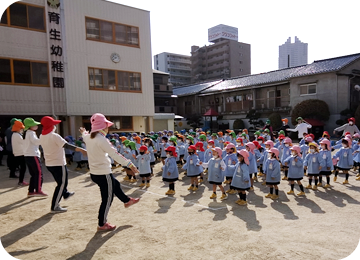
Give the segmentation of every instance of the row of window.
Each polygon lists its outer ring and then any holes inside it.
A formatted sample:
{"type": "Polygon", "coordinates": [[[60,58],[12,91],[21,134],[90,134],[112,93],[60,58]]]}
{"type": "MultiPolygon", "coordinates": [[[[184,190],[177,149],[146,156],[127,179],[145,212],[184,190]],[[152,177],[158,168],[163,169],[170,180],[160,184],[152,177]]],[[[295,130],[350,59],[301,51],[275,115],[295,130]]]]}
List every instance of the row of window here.
{"type": "Polygon", "coordinates": [[[121,91],[129,91],[140,92],[142,91],[141,82],[141,73],[134,72],[118,71],[102,69],[94,68],[89,68],[89,86],[91,90],[98,90],[121,91]]]}
{"type": "MultiPolygon", "coordinates": [[[[93,40],[124,45],[135,47],[139,47],[139,28],[132,26],[86,17],[86,38],[89,40],[93,40]]],[[[1,17],[0,25],[3,25],[28,29],[41,31],[45,32],[46,27],[45,24],[45,8],[22,3],[14,3],[7,8],[1,17]]]]}
{"type": "MultiPolygon", "coordinates": [[[[133,130],[133,117],[131,116],[112,116],[106,118],[114,123],[110,128],[111,131],[113,132],[117,132],[118,130],[125,131],[133,130]]],[[[86,129],[90,129],[91,127],[90,117],[88,117],[84,116],[82,119],[83,125],[86,129]]]]}
{"type": "Polygon", "coordinates": [[[139,27],[130,26],[102,20],[91,18],[86,18],[86,36],[88,40],[95,40],[105,42],[128,45],[134,47],[139,47],[139,27]]]}
{"type": "Polygon", "coordinates": [[[46,62],[30,61],[24,60],[8,59],[0,58],[0,83],[17,84],[24,84],[45,86],[49,86],[48,71],[48,63],[46,62]]]}
{"type": "Polygon", "coordinates": [[[19,3],[14,3],[8,7],[2,15],[0,24],[5,25],[30,29],[45,31],[45,16],[44,7],[40,7],[27,4],[19,3]]]}

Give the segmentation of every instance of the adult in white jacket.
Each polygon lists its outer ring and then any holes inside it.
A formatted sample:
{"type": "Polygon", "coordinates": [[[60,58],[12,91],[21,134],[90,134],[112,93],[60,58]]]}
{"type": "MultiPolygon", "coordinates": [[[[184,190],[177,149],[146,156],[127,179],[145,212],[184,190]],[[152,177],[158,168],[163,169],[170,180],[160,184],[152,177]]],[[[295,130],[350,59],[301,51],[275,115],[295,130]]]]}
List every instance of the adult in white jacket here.
{"type": "Polygon", "coordinates": [[[303,138],[303,134],[306,133],[308,133],[308,129],[312,128],[312,125],[308,124],[302,117],[298,117],[296,120],[298,123],[295,128],[296,129],[289,129],[291,128],[286,129],[287,131],[298,132],[298,137],[299,141],[303,138]]]}
{"type": "Polygon", "coordinates": [[[113,176],[111,168],[111,162],[109,156],[120,164],[129,168],[136,174],[138,171],[131,161],[119,154],[106,137],[109,128],[113,123],[107,120],[103,114],[97,113],[91,117],[91,130],[90,134],[81,126],[80,131],[86,144],[91,179],[99,186],[101,194],[102,202],[100,206],[98,217],[98,231],[109,231],[113,230],[117,227],[107,222],[107,215],[113,200],[114,194],[124,203],[125,208],[126,208],[138,202],[140,198],[131,198],[124,194],[118,181],[113,176]]]}

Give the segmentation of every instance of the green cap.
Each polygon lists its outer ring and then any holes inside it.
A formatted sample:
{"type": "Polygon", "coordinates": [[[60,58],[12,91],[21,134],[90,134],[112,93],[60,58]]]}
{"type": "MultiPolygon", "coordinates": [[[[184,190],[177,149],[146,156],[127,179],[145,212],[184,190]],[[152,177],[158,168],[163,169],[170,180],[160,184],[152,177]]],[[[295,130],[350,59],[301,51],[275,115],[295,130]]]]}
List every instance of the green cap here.
{"type": "Polygon", "coordinates": [[[19,121],[22,122],[22,120],[21,119],[13,118],[10,120],[10,123],[12,127],[15,121],[19,121]]]}
{"type": "Polygon", "coordinates": [[[298,117],[296,120],[296,121],[300,120],[304,120],[303,119],[302,117],[298,117]]]}
{"type": "Polygon", "coordinates": [[[271,124],[271,122],[272,121],[268,120],[267,119],[266,124],[271,124]]]}
{"type": "Polygon", "coordinates": [[[285,135],[285,131],[284,130],[280,130],[279,133],[280,134],[281,134],[285,135]]]}
{"type": "Polygon", "coordinates": [[[136,147],[135,142],[131,141],[129,141],[127,145],[128,146],[133,150],[136,150],[136,147]]]}
{"type": "Polygon", "coordinates": [[[260,131],[257,131],[253,134],[256,135],[260,136],[261,135],[260,131]]]}
{"type": "Polygon", "coordinates": [[[115,143],[116,143],[116,140],[115,139],[111,139],[110,142],[115,143]]]}
{"type": "Polygon", "coordinates": [[[189,135],[185,138],[188,139],[189,139],[193,142],[194,142],[194,138],[191,136],[189,135]]]}
{"type": "Polygon", "coordinates": [[[269,133],[270,132],[269,129],[266,129],[263,131],[269,133]]]}
{"type": "Polygon", "coordinates": [[[204,135],[200,135],[199,138],[200,140],[205,141],[206,141],[206,136],[204,135]]]}
{"type": "Polygon", "coordinates": [[[246,138],[246,133],[242,133],[241,136],[245,136],[246,138]]]}
{"type": "Polygon", "coordinates": [[[124,144],[126,147],[130,141],[130,140],[127,139],[123,141],[122,144],[124,144]]]}
{"type": "Polygon", "coordinates": [[[24,121],[25,129],[24,129],[25,131],[29,129],[31,127],[36,126],[41,124],[41,123],[36,121],[32,118],[25,118],[24,121]]]}
{"type": "Polygon", "coordinates": [[[214,133],[211,135],[217,137],[217,135],[218,134],[214,133]]]}
{"type": "Polygon", "coordinates": [[[196,135],[196,132],[191,132],[188,134],[192,135],[196,135]]]}
{"type": "Polygon", "coordinates": [[[236,136],[235,132],[231,132],[230,134],[231,134],[233,138],[236,138],[236,136]]]}
{"type": "Polygon", "coordinates": [[[76,140],[75,143],[76,146],[81,147],[82,142],[78,140],[76,140]]]}
{"type": "Polygon", "coordinates": [[[170,141],[174,142],[176,146],[177,144],[177,140],[176,136],[171,136],[169,140],[170,141]]]}

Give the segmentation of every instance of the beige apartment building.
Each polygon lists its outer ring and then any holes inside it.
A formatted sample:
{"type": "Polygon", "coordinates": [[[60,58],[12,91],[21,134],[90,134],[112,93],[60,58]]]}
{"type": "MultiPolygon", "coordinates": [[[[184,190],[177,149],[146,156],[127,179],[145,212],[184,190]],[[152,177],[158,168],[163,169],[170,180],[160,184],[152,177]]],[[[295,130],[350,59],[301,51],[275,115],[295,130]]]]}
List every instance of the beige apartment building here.
{"type": "Polygon", "coordinates": [[[59,5],[52,5],[53,1],[41,0],[25,0],[11,5],[1,17],[0,30],[0,107],[0,125],[4,130],[9,124],[9,120],[13,117],[21,118],[32,117],[38,120],[43,116],[47,115],[62,119],[60,134],[78,136],[77,128],[83,125],[90,129],[90,116],[98,112],[104,114],[115,123],[112,132],[147,132],[153,129],[154,100],[150,28],[150,13],[146,11],[102,0],[79,0],[73,1],[61,0],[59,5]]]}
{"type": "Polygon", "coordinates": [[[191,47],[191,79],[192,83],[211,80],[229,78],[251,74],[251,48],[250,44],[238,42],[238,32],[237,28],[224,25],[219,25],[209,29],[208,38],[212,45],[200,47],[195,45],[191,47]]]}

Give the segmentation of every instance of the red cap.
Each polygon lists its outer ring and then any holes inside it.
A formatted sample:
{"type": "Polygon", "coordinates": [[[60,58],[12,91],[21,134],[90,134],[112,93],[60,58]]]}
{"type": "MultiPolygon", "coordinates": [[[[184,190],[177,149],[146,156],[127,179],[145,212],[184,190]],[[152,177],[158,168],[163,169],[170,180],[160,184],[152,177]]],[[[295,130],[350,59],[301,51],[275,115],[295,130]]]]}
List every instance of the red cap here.
{"type": "Polygon", "coordinates": [[[208,144],[214,144],[214,142],[215,141],[212,140],[208,141],[208,144]]]}
{"type": "Polygon", "coordinates": [[[261,146],[258,141],[252,141],[253,145],[254,143],[255,145],[258,149],[262,147],[261,146]]]}
{"type": "Polygon", "coordinates": [[[263,143],[264,142],[264,138],[261,136],[260,135],[257,139],[259,141],[260,139],[263,143]]]}
{"type": "Polygon", "coordinates": [[[322,136],[324,137],[325,136],[330,136],[328,132],[326,131],[324,131],[322,136]]]}
{"type": "Polygon", "coordinates": [[[196,151],[196,149],[195,145],[191,145],[188,147],[188,151],[190,149],[196,151]]]}
{"type": "Polygon", "coordinates": [[[278,138],[280,140],[286,139],[284,138],[286,137],[282,134],[280,134],[278,138]]]}
{"type": "Polygon", "coordinates": [[[140,150],[147,151],[148,150],[147,146],[142,145],[139,149],[140,152],[140,150]]]}
{"type": "Polygon", "coordinates": [[[356,118],[352,117],[348,119],[348,122],[352,121],[355,125],[355,119],[356,118]]]}
{"type": "Polygon", "coordinates": [[[49,116],[44,116],[41,120],[41,124],[43,127],[42,131],[42,135],[44,135],[48,134],[53,130],[55,125],[59,124],[62,121],[60,120],[56,120],[49,116]]]}
{"type": "Polygon", "coordinates": [[[315,139],[315,138],[314,134],[310,133],[309,135],[314,141],[315,139]]]}
{"type": "Polygon", "coordinates": [[[165,151],[167,151],[172,152],[174,157],[177,157],[176,148],[174,146],[170,146],[166,148],[165,151]]]}
{"type": "Polygon", "coordinates": [[[344,136],[349,135],[350,135],[350,132],[346,132],[344,136]]]}
{"type": "Polygon", "coordinates": [[[197,142],[195,145],[196,149],[198,146],[200,149],[200,151],[204,152],[205,151],[203,147],[203,143],[201,142],[197,142]]]}

